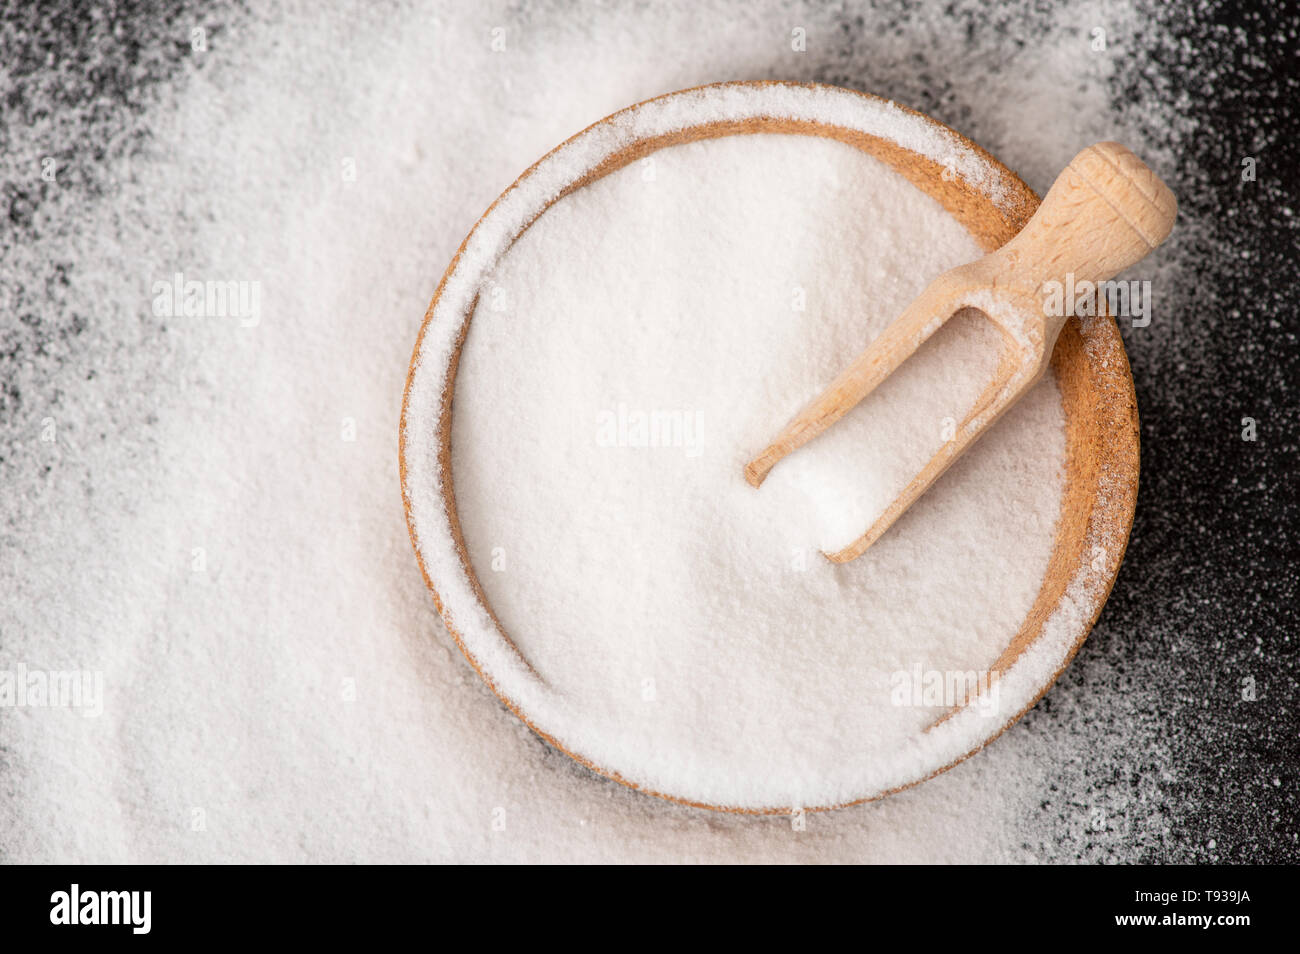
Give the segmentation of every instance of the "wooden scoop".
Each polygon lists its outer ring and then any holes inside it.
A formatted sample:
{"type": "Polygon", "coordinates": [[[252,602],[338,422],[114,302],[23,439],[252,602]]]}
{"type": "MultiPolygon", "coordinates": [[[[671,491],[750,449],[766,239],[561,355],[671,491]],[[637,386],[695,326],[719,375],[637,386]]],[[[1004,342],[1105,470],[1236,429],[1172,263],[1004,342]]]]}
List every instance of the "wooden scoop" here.
{"type": "Polygon", "coordinates": [[[1167,238],[1176,216],[1177,202],[1168,187],[1135,155],[1119,143],[1103,142],[1083,150],[1067,165],[1025,227],[1005,246],[977,261],[943,273],[844,370],[824,392],[795,417],[774,442],[745,467],[745,480],[757,488],[777,463],[831,426],[862,400],[960,309],[973,308],[985,314],[1002,332],[1007,343],[994,376],[954,434],[865,533],[850,546],[826,556],[835,563],[851,561],[873,544],[1007,408],[1020,398],[1045,371],[1071,305],[1050,309],[1044,287],[1051,282],[1087,288],[1082,282],[1105,282],[1144,258],[1167,238]]]}

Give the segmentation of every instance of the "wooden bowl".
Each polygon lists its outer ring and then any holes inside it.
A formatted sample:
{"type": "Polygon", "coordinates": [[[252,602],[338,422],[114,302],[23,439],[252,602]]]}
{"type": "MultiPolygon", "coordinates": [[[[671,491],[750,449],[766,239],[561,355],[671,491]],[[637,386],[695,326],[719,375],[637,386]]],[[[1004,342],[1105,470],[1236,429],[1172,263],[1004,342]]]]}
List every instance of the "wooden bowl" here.
{"type": "MultiPolygon", "coordinates": [[[[933,119],[867,94],[812,84],[755,82],[720,84],[673,93],[632,106],[587,128],[528,169],[484,214],[450,263],[425,317],[414,351],[404,397],[399,437],[400,470],[408,527],[416,556],[446,627],[474,668],[511,711],[554,746],[596,772],[653,795],[709,809],[757,814],[788,813],[791,806],[738,807],[703,803],[644,788],[566,747],[531,717],[493,675],[501,666],[528,664],[495,619],[468,558],[457,514],[451,467],[451,411],[458,360],[483,276],[531,222],[565,195],[661,148],[708,138],[757,133],[801,134],[836,139],[883,161],[945,207],[987,252],[1001,246],[1019,231],[1037,207],[1038,197],[1016,176],[978,146],[933,119]],[[435,488],[436,494],[413,498],[414,486],[435,488]]],[[[1066,418],[1066,462],[1062,507],[1049,566],[1031,610],[994,665],[1002,698],[1011,700],[1010,718],[984,721],[976,742],[969,727],[951,728],[972,713],[954,709],[935,721],[926,733],[951,735],[935,745],[936,764],[905,784],[835,805],[804,807],[811,812],[871,800],[931,778],[977,751],[1016,721],[1041,698],[1084,642],[1114,583],[1131,528],[1138,486],[1139,436],[1135,394],[1125,350],[1113,319],[1070,319],[1051,359],[1066,418]]]]}

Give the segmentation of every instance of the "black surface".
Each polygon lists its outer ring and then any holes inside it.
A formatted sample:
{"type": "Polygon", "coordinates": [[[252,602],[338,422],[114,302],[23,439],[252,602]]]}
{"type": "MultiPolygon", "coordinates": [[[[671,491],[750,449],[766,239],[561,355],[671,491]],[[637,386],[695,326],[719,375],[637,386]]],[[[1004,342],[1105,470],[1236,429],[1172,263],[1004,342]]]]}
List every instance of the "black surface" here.
{"type": "MultiPolygon", "coordinates": [[[[1185,90],[1200,133],[1184,140],[1181,164],[1171,183],[1185,212],[1215,226],[1207,236],[1178,238],[1202,244],[1180,287],[1161,289],[1174,320],[1205,330],[1180,349],[1152,329],[1125,329],[1142,420],[1142,478],[1136,519],[1124,566],[1093,638],[1063,681],[1078,685],[1104,679],[1115,694],[1141,683],[1156,706],[1150,714],[1176,761],[1172,767],[1149,765],[1147,771],[1174,775],[1160,786],[1174,825],[1167,842],[1139,853],[1142,860],[1178,862],[1300,860],[1297,830],[1300,753],[1296,664],[1300,626],[1297,608],[1297,390],[1300,386],[1300,265],[1295,200],[1300,193],[1296,8],[1270,4],[1255,10],[1224,3],[1171,23],[1199,54],[1185,57],[1153,49],[1151,59],[1174,89],[1185,90]],[[1243,183],[1241,159],[1257,157],[1257,181],[1243,183]],[[1244,417],[1256,419],[1257,440],[1242,440],[1244,417]],[[1257,700],[1243,700],[1243,679],[1255,679],[1257,700]]],[[[1115,94],[1129,97],[1145,77],[1131,73],[1115,94]]],[[[1101,773],[1087,784],[1104,787],[1125,781],[1101,773]]],[[[1053,718],[1051,693],[1033,717],[1053,718]]]]}

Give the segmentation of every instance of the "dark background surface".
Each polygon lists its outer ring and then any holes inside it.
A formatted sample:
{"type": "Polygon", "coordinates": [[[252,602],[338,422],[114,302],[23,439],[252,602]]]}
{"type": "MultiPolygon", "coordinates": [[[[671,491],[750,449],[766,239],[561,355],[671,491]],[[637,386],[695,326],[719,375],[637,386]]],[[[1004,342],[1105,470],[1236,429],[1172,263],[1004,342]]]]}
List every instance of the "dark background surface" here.
{"type": "MultiPolygon", "coordinates": [[[[1125,563],[1098,627],[1057,687],[1026,718],[1032,728],[1065,721],[1084,758],[1072,759],[1042,806],[1029,852],[1049,860],[1200,862],[1300,861],[1298,818],[1297,622],[1297,388],[1300,384],[1296,195],[1300,193],[1296,6],[1205,3],[1164,10],[1160,38],[1145,47],[1147,69],[1121,72],[1111,85],[1116,107],[1148,97],[1158,82],[1161,95],[1186,94],[1179,111],[1199,132],[1180,141],[1179,167],[1166,172],[1183,208],[1208,227],[1175,239],[1195,245],[1177,287],[1159,287],[1159,311],[1183,330],[1125,329],[1142,419],[1142,477],[1137,516],[1125,563]],[[1142,721],[1166,744],[1161,751],[1113,753],[1142,721]],[[1112,804],[1121,817],[1095,830],[1077,823],[1080,805],[1112,804]],[[1158,810],[1128,796],[1154,786],[1167,827],[1123,823],[1158,810]],[[1242,157],[1257,158],[1257,181],[1242,182],[1242,157]],[[1243,441],[1243,417],[1256,420],[1257,440],[1243,441]],[[1078,706],[1083,691],[1104,696],[1104,705],[1078,706]],[[1242,690],[1253,679],[1255,699],[1242,690]],[[1092,748],[1112,756],[1088,758],[1092,748]]],[[[6,4],[0,59],[5,74],[1,150],[10,151],[35,111],[67,110],[67,154],[133,149],[132,137],[118,135],[125,116],[142,115],[149,85],[168,81],[189,53],[179,21],[191,14],[183,4],[122,2],[94,13],[91,5],[16,2],[6,4]],[[82,55],[93,42],[101,52],[94,70],[81,70],[82,55]]],[[[6,290],[0,322],[0,421],[14,419],[25,402],[7,365],[44,358],[50,342],[76,339],[86,317],[59,307],[60,275],[77,263],[54,263],[42,282],[6,290]]],[[[0,256],[34,234],[47,183],[5,180],[0,193],[0,256]]],[[[840,51],[817,64],[814,79],[882,92],[878,83],[847,66],[864,19],[848,5],[840,51]]],[[[906,102],[980,138],[979,122],[955,114],[938,64],[929,82],[909,87],[906,102]]],[[[872,27],[907,29],[913,5],[903,3],[877,14],[872,27]]],[[[93,198],[100,189],[93,172],[80,171],[60,183],[93,198]]],[[[989,13],[1015,31],[1035,6],[989,13]]]]}
{"type": "MultiPolygon", "coordinates": [[[[1300,385],[1299,308],[1300,276],[1294,201],[1300,190],[1296,9],[1289,5],[1223,4],[1172,22],[1200,47],[1212,43],[1217,77],[1209,78],[1206,58],[1154,58],[1175,89],[1185,90],[1203,135],[1190,138],[1173,186],[1183,207],[1218,225],[1182,288],[1172,289],[1175,319],[1211,326],[1212,332],[1197,337],[1200,352],[1171,361],[1160,338],[1125,329],[1142,419],[1142,473],[1137,515],[1124,565],[1088,651],[1063,680],[1085,684],[1098,676],[1093,661],[1099,653],[1118,656],[1107,676],[1111,691],[1122,693],[1135,682],[1159,686],[1152,718],[1176,757],[1172,780],[1161,784],[1173,816],[1184,821],[1168,843],[1144,853],[1146,860],[1178,862],[1300,860],[1295,831],[1298,813],[1297,626],[1297,389],[1300,385]],[[1258,180],[1242,182],[1241,158],[1257,157],[1258,180]],[[1243,441],[1243,417],[1256,419],[1257,441],[1243,441]],[[1242,698],[1245,679],[1255,680],[1256,701],[1242,698]],[[1222,174],[1203,182],[1192,177],[1198,169],[1222,174]]],[[[1123,783],[1100,772],[1088,784],[1103,787],[1123,783]]],[[[1033,718],[1054,718],[1050,694],[1033,718]]]]}

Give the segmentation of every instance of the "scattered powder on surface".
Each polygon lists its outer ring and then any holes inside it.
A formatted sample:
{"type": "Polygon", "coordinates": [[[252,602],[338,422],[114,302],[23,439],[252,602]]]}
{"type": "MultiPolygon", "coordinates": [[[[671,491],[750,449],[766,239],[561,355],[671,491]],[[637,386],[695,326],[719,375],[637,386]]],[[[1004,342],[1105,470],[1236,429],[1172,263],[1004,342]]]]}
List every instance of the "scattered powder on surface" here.
{"type": "Polygon", "coordinates": [[[180,3],[166,15],[48,17],[51,5],[16,4],[0,28],[2,218],[0,222],[0,581],[0,665],[104,671],[103,715],[32,708],[0,710],[0,859],[8,861],[718,861],[1295,860],[1295,575],[1277,571],[1280,549],[1294,542],[1283,466],[1294,425],[1294,284],[1266,284],[1294,264],[1294,138],[1268,70],[1293,60],[1295,25],[1260,20],[1225,28],[1222,4],[842,3],[706,0],[598,7],[541,0],[502,3],[289,5],[257,14],[226,3],[180,3]],[[947,774],[878,802],[806,819],[731,817],[669,804],[597,778],[526,730],[483,685],[443,631],[413,559],[398,499],[394,432],[416,322],[467,229],[528,162],[611,111],[667,91],[731,78],[814,80],[876,92],[939,117],[992,151],[1041,193],[1076,150],[1098,139],[1123,140],[1166,177],[1181,201],[1178,231],[1133,277],[1153,279],[1158,298],[1149,328],[1123,326],[1143,412],[1143,494],[1127,561],[1101,622],[1062,679],[1013,731],[947,774]],[[260,324],[153,315],[151,284],[180,270],[196,278],[262,281],[260,324]],[[1243,413],[1259,419],[1261,440],[1246,446],[1235,430],[1243,413]],[[1259,157],[1259,181],[1240,183],[1240,156],[1259,157]],[[1256,678],[1260,702],[1241,702],[1240,679],[1256,678]],[[43,158],[56,159],[57,182],[42,179],[43,158]],[[796,26],[808,37],[804,53],[790,48],[796,26]],[[1266,238],[1286,239],[1287,266],[1266,238]]]}
{"type": "MultiPolygon", "coordinates": [[[[939,272],[980,256],[975,242],[938,204],[882,164],[845,144],[799,136],[759,135],[704,141],[659,152],[565,198],[530,226],[485,282],[458,368],[452,451],[457,503],[467,547],[495,614],[545,686],[517,686],[508,672],[489,672],[538,724],[575,751],[641,785],[697,801],[750,808],[834,804],[895,787],[917,768],[916,738],[944,709],[892,704],[893,673],[986,671],[1015,633],[1037,593],[1049,557],[1059,505],[1064,434],[1059,394],[1050,379],[862,559],[836,567],[814,549],[859,536],[874,495],[889,498],[940,444],[946,416],[961,414],[992,374],[1000,334],[981,317],[958,318],[838,426],[778,467],[759,492],[741,479],[744,462],[939,272]]],[[[431,486],[408,486],[416,510],[442,507],[431,486]]],[[[433,415],[413,407],[407,431],[428,428],[433,415]]],[[[990,709],[985,735],[1002,725],[990,709]]]]}

